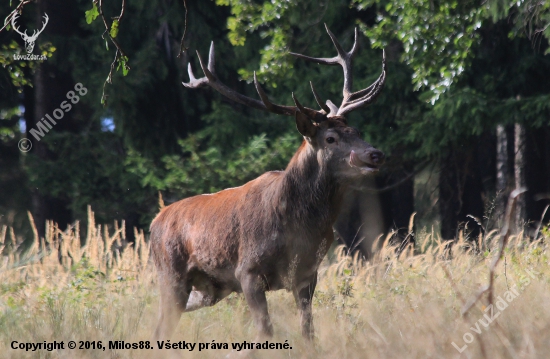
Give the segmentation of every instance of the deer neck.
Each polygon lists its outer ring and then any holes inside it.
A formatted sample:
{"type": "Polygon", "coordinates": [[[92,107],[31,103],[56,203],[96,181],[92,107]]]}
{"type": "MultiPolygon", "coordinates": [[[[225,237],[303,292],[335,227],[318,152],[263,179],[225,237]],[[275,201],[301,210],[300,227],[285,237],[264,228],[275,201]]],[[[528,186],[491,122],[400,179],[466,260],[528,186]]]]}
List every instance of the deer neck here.
{"type": "Polygon", "coordinates": [[[280,200],[287,204],[287,213],[306,225],[319,226],[319,227],[332,226],[338,215],[343,197],[344,188],[336,179],[326,166],[326,162],[316,156],[318,155],[305,140],[299,149],[293,157],[286,169],[281,184],[280,200]]]}

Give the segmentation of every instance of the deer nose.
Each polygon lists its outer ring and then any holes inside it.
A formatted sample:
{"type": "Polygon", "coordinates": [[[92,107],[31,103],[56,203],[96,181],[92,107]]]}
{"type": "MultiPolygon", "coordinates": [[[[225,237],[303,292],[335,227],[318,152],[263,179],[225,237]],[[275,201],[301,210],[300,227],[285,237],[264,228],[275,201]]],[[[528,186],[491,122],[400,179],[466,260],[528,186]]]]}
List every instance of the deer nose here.
{"type": "Polygon", "coordinates": [[[381,165],[383,164],[385,160],[385,156],[384,153],[378,150],[371,150],[368,155],[370,159],[373,163],[377,165],[381,165]]]}

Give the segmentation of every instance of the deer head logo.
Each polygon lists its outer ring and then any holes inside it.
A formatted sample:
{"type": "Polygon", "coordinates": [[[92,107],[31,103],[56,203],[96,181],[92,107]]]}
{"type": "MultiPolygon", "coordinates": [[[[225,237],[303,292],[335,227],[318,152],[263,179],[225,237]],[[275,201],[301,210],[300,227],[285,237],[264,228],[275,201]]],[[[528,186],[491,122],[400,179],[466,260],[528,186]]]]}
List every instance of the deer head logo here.
{"type": "Polygon", "coordinates": [[[42,29],[38,30],[34,30],[33,34],[31,36],[27,35],[27,29],[23,34],[15,24],[16,19],[21,15],[15,14],[12,18],[11,24],[14,30],[21,35],[22,38],[25,42],[25,47],[28,54],[31,54],[34,48],[36,39],[42,32],[46,26],[49,20],[47,14],[44,14],[44,20],[45,20],[42,24],[42,29]]]}

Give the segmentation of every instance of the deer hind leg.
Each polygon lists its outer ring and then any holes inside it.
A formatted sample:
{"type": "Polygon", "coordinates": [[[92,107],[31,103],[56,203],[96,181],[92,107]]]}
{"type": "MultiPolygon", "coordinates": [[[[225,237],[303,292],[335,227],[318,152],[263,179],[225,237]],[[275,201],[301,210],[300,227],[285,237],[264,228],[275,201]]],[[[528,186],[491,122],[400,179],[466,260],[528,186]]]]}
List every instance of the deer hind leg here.
{"type": "Polygon", "coordinates": [[[180,319],[181,315],[184,311],[189,295],[189,291],[184,281],[178,282],[176,283],[167,279],[166,280],[162,274],[159,282],[160,286],[160,302],[159,319],[157,327],[155,331],[155,340],[164,340],[169,339],[175,330],[180,319]]]}
{"type": "Polygon", "coordinates": [[[308,340],[313,340],[314,336],[314,331],[312,311],[312,300],[316,285],[317,279],[317,274],[315,274],[309,284],[303,288],[299,290],[295,288],[294,293],[295,300],[301,315],[302,336],[308,340]]]}

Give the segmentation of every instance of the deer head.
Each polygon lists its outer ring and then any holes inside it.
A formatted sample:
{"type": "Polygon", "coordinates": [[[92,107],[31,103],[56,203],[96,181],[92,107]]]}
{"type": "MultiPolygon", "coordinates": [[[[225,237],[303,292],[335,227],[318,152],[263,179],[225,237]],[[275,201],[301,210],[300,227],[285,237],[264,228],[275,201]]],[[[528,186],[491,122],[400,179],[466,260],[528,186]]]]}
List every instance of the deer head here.
{"type": "Polygon", "coordinates": [[[196,80],[190,63],[187,67],[190,79],[189,83],[183,83],[184,87],[193,88],[209,86],[234,101],[254,108],[274,113],[291,116],[295,116],[298,131],[302,134],[312,150],[317,152],[319,158],[323,158],[325,163],[336,176],[342,179],[354,179],[359,175],[377,171],[379,167],[384,161],[384,154],[361,139],[357,130],[347,125],[346,114],[359,108],[373,103],[381,92],[386,80],[386,64],[384,51],[382,62],[382,72],[378,79],[370,86],[352,93],[352,60],[358,49],[357,42],[358,31],[356,27],[354,45],[349,52],[344,51],[339,42],[325,24],[326,30],[332,41],[337,51],[337,56],[330,58],[316,58],[290,52],[291,55],[323,65],[339,65],[343,68],[344,78],[342,103],[338,108],[330,99],[323,104],[311,81],[310,85],[315,99],[321,110],[315,110],[302,106],[296,97],[292,94],[295,106],[286,106],[274,104],[270,101],[260,85],[254,72],[254,83],[261,101],[243,95],[236,92],[220,82],[215,73],[214,44],[211,43],[208,65],[205,65],[198,51],[197,55],[205,77],[196,80]]]}
{"type": "Polygon", "coordinates": [[[20,17],[20,15],[16,13],[12,18],[11,24],[14,30],[21,35],[22,38],[25,42],[25,47],[28,54],[31,54],[34,48],[37,37],[42,33],[47,24],[49,20],[48,15],[44,13],[44,21],[40,30],[34,30],[31,36],[27,35],[27,29],[22,33],[16,25],[15,23],[16,19],[20,17]]]}

